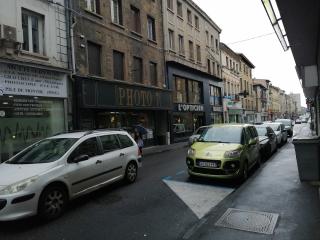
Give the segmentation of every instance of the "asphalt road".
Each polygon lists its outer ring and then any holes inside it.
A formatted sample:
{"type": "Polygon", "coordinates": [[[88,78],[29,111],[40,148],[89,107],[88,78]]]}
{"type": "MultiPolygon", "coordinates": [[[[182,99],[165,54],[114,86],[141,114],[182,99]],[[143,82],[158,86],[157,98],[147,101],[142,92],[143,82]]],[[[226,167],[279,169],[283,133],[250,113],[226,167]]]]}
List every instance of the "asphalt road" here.
{"type": "MultiPolygon", "coordinates": [[[[0,240],[12,239],[17,240],[21,239],[26,240],[75,240],[96,240],[103,239],[118,240],[138,240],[145,239],[160,240],[181,239],[213,206],[208,205],[203,211],[202,205],[215,201],[211,200],[217,195],[216,203],[220,201],[237,188],[233,183],[209,180],[200,180],[191,183],[186,170],[185,159],[187,148],[181,148],[173,151],[161,153],[145,157],[137,181],[129,186],[121,182],[112,185],[71,202],[69,208],[62,217],[52,222],[46,223],[40,222],[36,217],[13,222],[0,223],[0,240]]],[[[295,132],[300,132],[305,125],[295,126],[295,132]]]]}
{"type": "Polygon", "coordinates": [[[49,223],[42,223],[36,218],[32,218],[14,222],[4,223],[0,223],[0,240],[12,239],[16,240],[21,239],[25,240],[32,239],[36,240],[65,239],[65,240],[84,239],[96,240],[103,239],[140,239],[176,239],[183,234],[188,227],[193,225],[198,219],[194,213],[177,197],[175,193],[168,188],[161,179],[170,176],[178,176],[181,181],[188,181],[188,177],[186,172],[185,159],[186,148],[168,152],[146,157],[140,170],[138,179],[134,184],[128,185],[121,183],[117,183],[93,193],[71,202],[68,210],[61,218],[49,223]]]}

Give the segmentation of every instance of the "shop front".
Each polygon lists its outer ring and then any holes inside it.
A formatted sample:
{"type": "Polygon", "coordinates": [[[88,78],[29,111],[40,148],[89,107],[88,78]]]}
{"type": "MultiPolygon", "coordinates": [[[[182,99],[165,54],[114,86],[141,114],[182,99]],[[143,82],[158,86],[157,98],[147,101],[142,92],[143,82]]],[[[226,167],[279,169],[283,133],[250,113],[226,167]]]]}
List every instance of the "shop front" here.
{"type": "Polygon", "coordinates": [[[228,123],[243,123],[243,115],[244,109],[243,111],[242,105],[240,101],[233,101],[230,99],[225,99],[225,101],[227,112],[228,123]]]}
{"type": "Polygon", "coordinates": [[[187,137],[191,136],[194,131],[201,126],[205,125],[205,121],[204,106],[201,104],[175,104],[174,107],[175,110],[173,114],[173,119],[172,130],[174,141],[177,142],[185,140],[187,137]]]}
{"type": "Polygon", "coordinates": [[[96,80],[76,77],[78,97],[77,100],[77,120],[74,125],[80,130],[97,129],[123,129],[131,133],[137,128],[142,132],[145,145],[164,144],[167,142],[166,138],[168,130],[168,111],[172,109],[172,100],[171,91],[128,84],[116,82],[96,80]]]}
{"type": "Polygon", "coordinates": [[[67,126],[66,121],[65,110],[67,94],[67,74],[62,72],[8,63],[0,63],[0,162],[6,160],[22,149],[39,140],[65,130],[67,126]]]}
{"type": "Polygon", "coordinates": [[[247,110],[246,112],[245,110],[244,118],[246,123],[254,123],[256,120],[255,116],[255,112],[253,111],[247,110]]]}

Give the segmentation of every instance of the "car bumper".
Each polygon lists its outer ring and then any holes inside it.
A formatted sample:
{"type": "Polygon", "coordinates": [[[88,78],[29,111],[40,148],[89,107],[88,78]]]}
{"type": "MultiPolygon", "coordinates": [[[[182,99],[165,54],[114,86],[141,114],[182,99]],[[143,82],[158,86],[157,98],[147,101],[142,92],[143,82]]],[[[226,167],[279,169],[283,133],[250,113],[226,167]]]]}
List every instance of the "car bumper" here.
{"type": "Polygon", "coordinates": [[[188,171],[189,175],[194,176],[209,178],[218,179],[234,179],[239,177],[240,175],[240,170],[238,170],[234,173],[230,174],[211,174],[201,173],[194,171],[190,169],[188,171]]]}
{"type": "Polygon", "coordinates": [[[0,221],[10,221],[19,219],[35,215],[37,214],[38,196],[34,193],[30,193],[23,192],[15,194],[0,196],[0,221]]]}

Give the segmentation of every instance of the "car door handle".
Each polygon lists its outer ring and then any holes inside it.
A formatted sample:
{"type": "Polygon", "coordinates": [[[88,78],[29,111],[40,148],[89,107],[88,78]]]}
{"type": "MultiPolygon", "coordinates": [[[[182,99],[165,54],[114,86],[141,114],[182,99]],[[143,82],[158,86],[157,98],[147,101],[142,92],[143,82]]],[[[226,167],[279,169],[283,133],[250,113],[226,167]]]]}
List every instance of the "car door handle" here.
{"type": "Polygon", "coordinates": [[[97,164],[101,164],[103,162],[101,160],[97,160],[96,163],[97,164]]]}
{"type": "Polygon", "coordinates": [[[119,153],[121,154],[118,156],[122,157],[126,155],[124,153],[119,153]]]}

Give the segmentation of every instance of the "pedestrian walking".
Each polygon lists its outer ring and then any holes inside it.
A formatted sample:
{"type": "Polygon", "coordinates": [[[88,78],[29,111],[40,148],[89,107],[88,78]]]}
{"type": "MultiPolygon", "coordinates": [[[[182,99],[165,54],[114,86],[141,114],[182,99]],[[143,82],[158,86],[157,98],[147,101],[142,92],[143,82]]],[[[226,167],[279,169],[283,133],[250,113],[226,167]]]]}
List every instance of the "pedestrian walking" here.
{"type": "Polygon", "coordinates": [[[142,149],[144,145],[141,133],[139,132],[137,128],[135,128],[134,133],[134,139],[136,142],[138,146],[140,155],[142,155],[142,149]]]}

